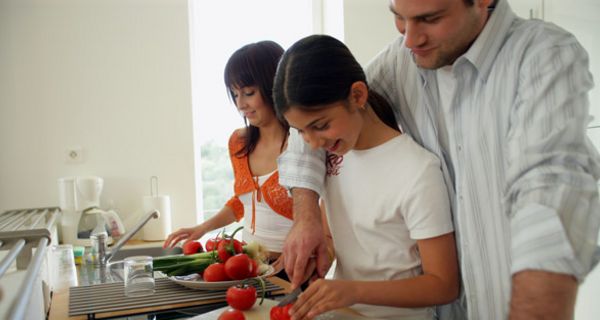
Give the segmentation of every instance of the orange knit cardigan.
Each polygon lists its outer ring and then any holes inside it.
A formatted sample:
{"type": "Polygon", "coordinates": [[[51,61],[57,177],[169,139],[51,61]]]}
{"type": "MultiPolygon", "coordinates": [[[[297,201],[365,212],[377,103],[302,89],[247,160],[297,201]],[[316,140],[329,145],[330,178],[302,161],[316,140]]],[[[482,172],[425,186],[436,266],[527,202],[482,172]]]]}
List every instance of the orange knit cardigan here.
{"type": "Polygon", "coordinates": [[[252,191],[252,220],[251,224],[254,234],[255,218],[255,199],[260,202],[264,199],[267,204],[274,212],[293,221],[292,199],[289,195],[287,190],[278,183],[279,176],[276,170],[259,188],[257,178],[253,176],[249,166],[249,159],[247,155],[239,157],[234,154],[244,147],[244,139],[240,137],[237,130],[230,136],[229,143],[229,153],[234,175],[234,196],[225,204],[233,210],[238,221],[244,216],[244,207],[238,196],[252,191]]]}

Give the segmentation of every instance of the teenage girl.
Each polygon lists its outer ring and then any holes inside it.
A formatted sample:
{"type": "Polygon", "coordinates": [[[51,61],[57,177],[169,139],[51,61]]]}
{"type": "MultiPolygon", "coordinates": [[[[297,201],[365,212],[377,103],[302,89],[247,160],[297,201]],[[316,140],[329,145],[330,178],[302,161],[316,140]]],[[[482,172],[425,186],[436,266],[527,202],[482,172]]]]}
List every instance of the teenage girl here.
{"type": "Polygon", "coordinates": [[[244,120],[246,126],[233,132],[229,141],[229,152],[234,174],[234,195],[217,214],[203,223],[191,228],[182,228],[169,235],[162,246],[171,247],[183,240],[187,242],[201,237],[208,232],[228,225],[245,217],[243,237],[245,242],[256,241],[263,245],[270,252],[269,259],[274,262],[282,251],[284,240],[292,224],[292,200],[286,189],[279,185],[276,159],[285,148],[288,134],[288,125],[277,118],[273,107],[272,90],[274,75],[283,50],[277,43],[270,41],[262,41],[244,46],[236,51],[227,62],[224,73],[224,80],[228,93],[244,120]]]}
{"type": "Polygon", "coordinates": [[[430,319],[434,317],[434,305],[448,303],[457,298],[459,290],[459,276],[449,201],[438,159],[399,130],[390,106],[381,96],[369,89],[363,70],[346,46],[334,38],[322,35],[314,35],[300,40],[284,53],[276,74],[273,92],[276,109],[312,148],[324,148],[328,153],[324,201],[337,261],[333,280],[316,280],[304,291],[291,309],[293,319],[310,319],[328,310],[349,306],[366,316],[382,319],[430,319]]]}

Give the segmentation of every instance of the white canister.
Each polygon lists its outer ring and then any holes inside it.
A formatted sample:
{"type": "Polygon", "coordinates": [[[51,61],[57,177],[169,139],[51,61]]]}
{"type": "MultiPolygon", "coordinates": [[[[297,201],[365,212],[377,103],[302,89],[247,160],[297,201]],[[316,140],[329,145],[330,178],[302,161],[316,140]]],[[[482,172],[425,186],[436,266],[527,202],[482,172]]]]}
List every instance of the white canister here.
{"type": "Polygon", "coordinates": [[[157,219],[150,219],[143,228],[143,240],[148,241],[152,241],[165,240],[167,236],[171,233],[171,203],[169,195],[155,195],[151,196],[143,196],[143,204],[144,214],[157,209],[160,213],[160,217],[157,219]]]}

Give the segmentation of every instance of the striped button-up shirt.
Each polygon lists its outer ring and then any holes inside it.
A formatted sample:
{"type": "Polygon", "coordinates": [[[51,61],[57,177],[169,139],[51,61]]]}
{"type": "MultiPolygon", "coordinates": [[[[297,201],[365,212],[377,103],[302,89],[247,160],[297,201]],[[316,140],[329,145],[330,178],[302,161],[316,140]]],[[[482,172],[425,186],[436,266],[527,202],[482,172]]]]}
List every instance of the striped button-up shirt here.
{"type": "MultiPolygon", "coordinates": [[[[582,280],[598,261],[597,242],[600,218],[597,181],[600,177],[600,158],[586,135],[586,125],[590,122],[588,92],[593,86],[586,52],[572,35],[550,23],[517,18],[506,1],[500,0],[482,32],[466,53],[452,64],[453,92],[440,95],[436,70],[424,70],[417,68],[401,37],[378,55],[367,67],[369,86],[382,94],[394,105],[399,124],[416,141],[440,157],[451,200],[459,253],[463,288],[460,299],[456,303],[439,309],[441,318],[504,319],[508,317],[512,274],[527,269],[543,270],[571,274],[582,280]],[[440,97],[452,97],[441,108],[440,97]]],[[[324,175],[323,152],[310,151],[294,132],[287,150],[279,160],[280,183],[292,187],[302,187],[322,192],[324,175]]]]}

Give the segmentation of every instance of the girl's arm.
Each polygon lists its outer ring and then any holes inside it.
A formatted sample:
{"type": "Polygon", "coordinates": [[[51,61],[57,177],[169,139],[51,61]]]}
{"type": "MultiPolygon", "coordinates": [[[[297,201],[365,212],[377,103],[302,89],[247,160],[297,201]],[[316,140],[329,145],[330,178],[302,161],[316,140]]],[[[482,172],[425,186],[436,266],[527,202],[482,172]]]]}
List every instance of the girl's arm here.
{"type": "Polygon", "coordinates": [[[457,258],[453,232],[433,238],[418,240],[417,243],[422,261],[423,274],[412,278],[398,280],[374,281],[324,280],[318,280],[309,286],[307,290],[301,294],[291,310],[294,319],[312,318],[327,311],[349,306],[357,303],[409,308],[430,306],[449,303],[458,297],[459,289],[459,276],[457,258]]]}
{"type": "Polygon", "coordinates": [[[404,307],[424,307],[449,303],[458,297],[459,289],[459,274],[454,236],[453,232],[433,238],[418,240],[417,243],[422,262],[423,274],[419,276],[400,280],[372,282],[356,282],[355,295],[358,303],[404,307]]]}

